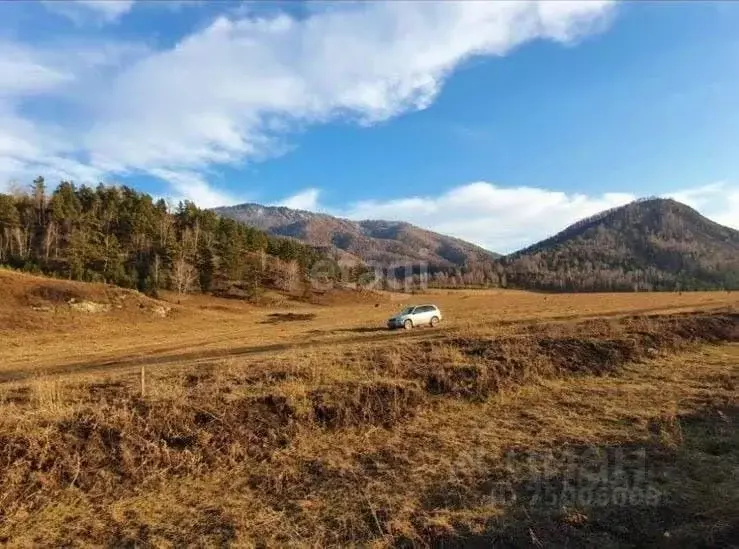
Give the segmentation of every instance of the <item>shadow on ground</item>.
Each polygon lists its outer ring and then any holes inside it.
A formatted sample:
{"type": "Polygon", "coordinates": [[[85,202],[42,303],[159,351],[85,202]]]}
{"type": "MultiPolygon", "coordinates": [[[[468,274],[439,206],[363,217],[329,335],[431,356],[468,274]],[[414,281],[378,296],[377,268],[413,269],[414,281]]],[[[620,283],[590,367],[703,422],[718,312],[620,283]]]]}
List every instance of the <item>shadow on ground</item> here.
{"type": "Polygon", "coordinates": [[[337,333],[371,333],[388,332],[388,328],[384,327],[356,327],[358,328],[353,328],[335,329],[330,331],[337,333]]]}
{"type": "MultiPolygon", "coordinates": [[[[720,407],[712,406],[693,414],[664,419],[651,425],[652,440],[641,443],[607,446],[565,445],[551,452],[521,453],[512,448],[506,455],[503,467],[495,473],[462,486],[458,482],[429,485],[424,502],[427,512],[442,509],[464,516],[464,510],[489,506],[506,509],[503,514],[491,513],[472,528],[468,521],[453,524],[453,534],[447,528],[426,527],[422,546],[443,548],[532,547],[735,547],[739,536],[739,476],[739,406],[734,402],[720,407]]],[[[399,538],[394,545],[399,548],[417,547],[419,543],[399,538]]]]}
{"type": "Polygon", "coordinates": [[[261,324],[274,324],[286,322],[305,321],[310,321],[316,318],[316,313],[272,313],[267,316],[267,319],[261,322],[261,324]]]}

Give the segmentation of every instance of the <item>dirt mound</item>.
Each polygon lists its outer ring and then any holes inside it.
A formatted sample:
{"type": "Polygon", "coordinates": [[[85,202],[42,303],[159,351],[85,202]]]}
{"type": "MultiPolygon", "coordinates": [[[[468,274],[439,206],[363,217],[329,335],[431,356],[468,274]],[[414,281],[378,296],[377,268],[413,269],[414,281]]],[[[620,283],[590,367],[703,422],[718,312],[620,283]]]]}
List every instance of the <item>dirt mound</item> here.
{"type": "Polygon", "coordinates": [[[42,283],[37,286],[29,289],[26,294],[26,298],[30,304],[36,303],[55,304],[64,304],[74,300],[85,299],[85,293],[80,288],[67,286],[57,283],[42,283]]]}
{"type": "Polygon", "coordinates": [[[438,547],[452,548],[475,547],[595,547],[734,547],[739,531],[739,516],[735,493],[725,498],[722,506],[718,495],[707,496],[697,469],[711,472],[712,482],[737,483],[731,472],[739,456],[739,406],[731,405],[718,409],[708,407],[679,417],[679,423],[670,422],[671,436],[686,444],[671,445],[657,439],[646,443],[608,444],[600,446],[570,445],[543,452],[522,452],[510,447],[501,461],[506,467],[495,466],[466,478],[464,487],[457,482],[429,483],[425,502],[428,509],[445,508],[461,509],[472,508],[483,500],[505,505],[508,513],[490,517],[475,530],[461,520],[456,524],[423,524],[421,540],[395,539],[395,547],[438,547]],[[715,503],[710,512],[706,511],[706,497],[715,503]]]}
{"type": "Polygon", "coordinates": [[[150,298],[136,291],[99,283],[88,283],[60,280],[0,269],[0,329],[27,329],[44,328],[49,320],[49,314],[57,315],[70,313],[93,314],[100,314],[119,310],[158,317],[167,316],[172,309],[169,305],[150,298]]]}
{"type": "Polygon", "coordinates": [[[0,456],[0,471],[6,480],[4,487],[8,493],[36,488],[53,489],[72,485],[86,491],[104,491],[114,484],[121,488],[129,488],[145,480],[146,475],[159,468],[181,473],[201,471],[245,459],[267,459],[272,451],[287,444],[294,426],[294,410],[284,397],[268,395],[240,399],[209,409],[198,406],[179,405],[170,401],[146,401],[133,397],[113,402],[99,401],[95,407],[83,407],[71,416],[47,426],[44,437],[18,431],[0,435],[0,444],[4,450],[0,456]]]}

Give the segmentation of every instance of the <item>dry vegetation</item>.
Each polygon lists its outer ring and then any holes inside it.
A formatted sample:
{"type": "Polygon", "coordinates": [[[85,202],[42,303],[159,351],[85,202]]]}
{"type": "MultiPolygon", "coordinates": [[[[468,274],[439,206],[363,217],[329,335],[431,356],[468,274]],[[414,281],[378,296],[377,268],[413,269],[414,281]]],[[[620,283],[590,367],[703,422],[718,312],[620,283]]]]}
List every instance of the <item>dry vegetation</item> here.
{"type": "MultiPolygon", "coordinates": [[[[95,312],[34,310],[21,299],[51,280],[4,273],[2,293],[17,297],[0,303],[0,470],[0,542],[12,546],[218,547],[223,546],[531,547],[727,546],[739,537],[739,429],[739,321],[732,295],[726,293],[546,295],[517,292],[445,292],[401,298],[406,302],[434,301],[449,317],[443,329],[388,334],[381,322],[402,303],[379,293],[364,303],[313,305],[289,300],[267,308],[198,296],[167,303],[173,310],[163,319],[150,313],[149,303],[95,312]]],[[[101,303],[110,296],[100,288],[77,298],[101,303]]],[[[92,291],[90,286],[61,283],[69,291],[92,291]]]]}

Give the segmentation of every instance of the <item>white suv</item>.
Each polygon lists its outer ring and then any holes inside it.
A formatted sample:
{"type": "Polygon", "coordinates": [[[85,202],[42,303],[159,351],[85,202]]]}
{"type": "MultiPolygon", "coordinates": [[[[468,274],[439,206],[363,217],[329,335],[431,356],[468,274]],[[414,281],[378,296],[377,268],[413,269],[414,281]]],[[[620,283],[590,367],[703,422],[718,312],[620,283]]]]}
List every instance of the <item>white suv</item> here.
{"type": "Polygon", "coordinates": [[[414,327],[425,325],[433,327],[437,325],[442,319],[442,314],[438,307],[434,305],[429,304],[427,305],[417,305],[407,307],[397,314],[388,320],[387,324],[389,329],[404,328],[408,330],[414,327]]]}

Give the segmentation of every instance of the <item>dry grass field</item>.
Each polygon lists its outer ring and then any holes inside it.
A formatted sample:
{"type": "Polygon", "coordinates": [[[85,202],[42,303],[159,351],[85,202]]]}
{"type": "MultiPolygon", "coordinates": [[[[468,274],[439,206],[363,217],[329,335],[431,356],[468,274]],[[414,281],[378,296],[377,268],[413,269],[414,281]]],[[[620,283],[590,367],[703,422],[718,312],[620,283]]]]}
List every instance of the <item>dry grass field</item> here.
{"type": "Polygon", "coordinates": [[[71,283],[0,271],[0,543],[13,547],[99,546],[104,547],[551,547],[728,547],[739,538],[739,318],[735,293],[551,295],[511,291],[435,291],[419,295],[341,292],[316,297],[315,304],[270,294],[260,306],[206,297],[165,295],[161,301],[104,286],[71,283]],[[404,303],[436,302],[446,315],[442,327],[395,332],[384,330],[384,321],[404,303]]]}

